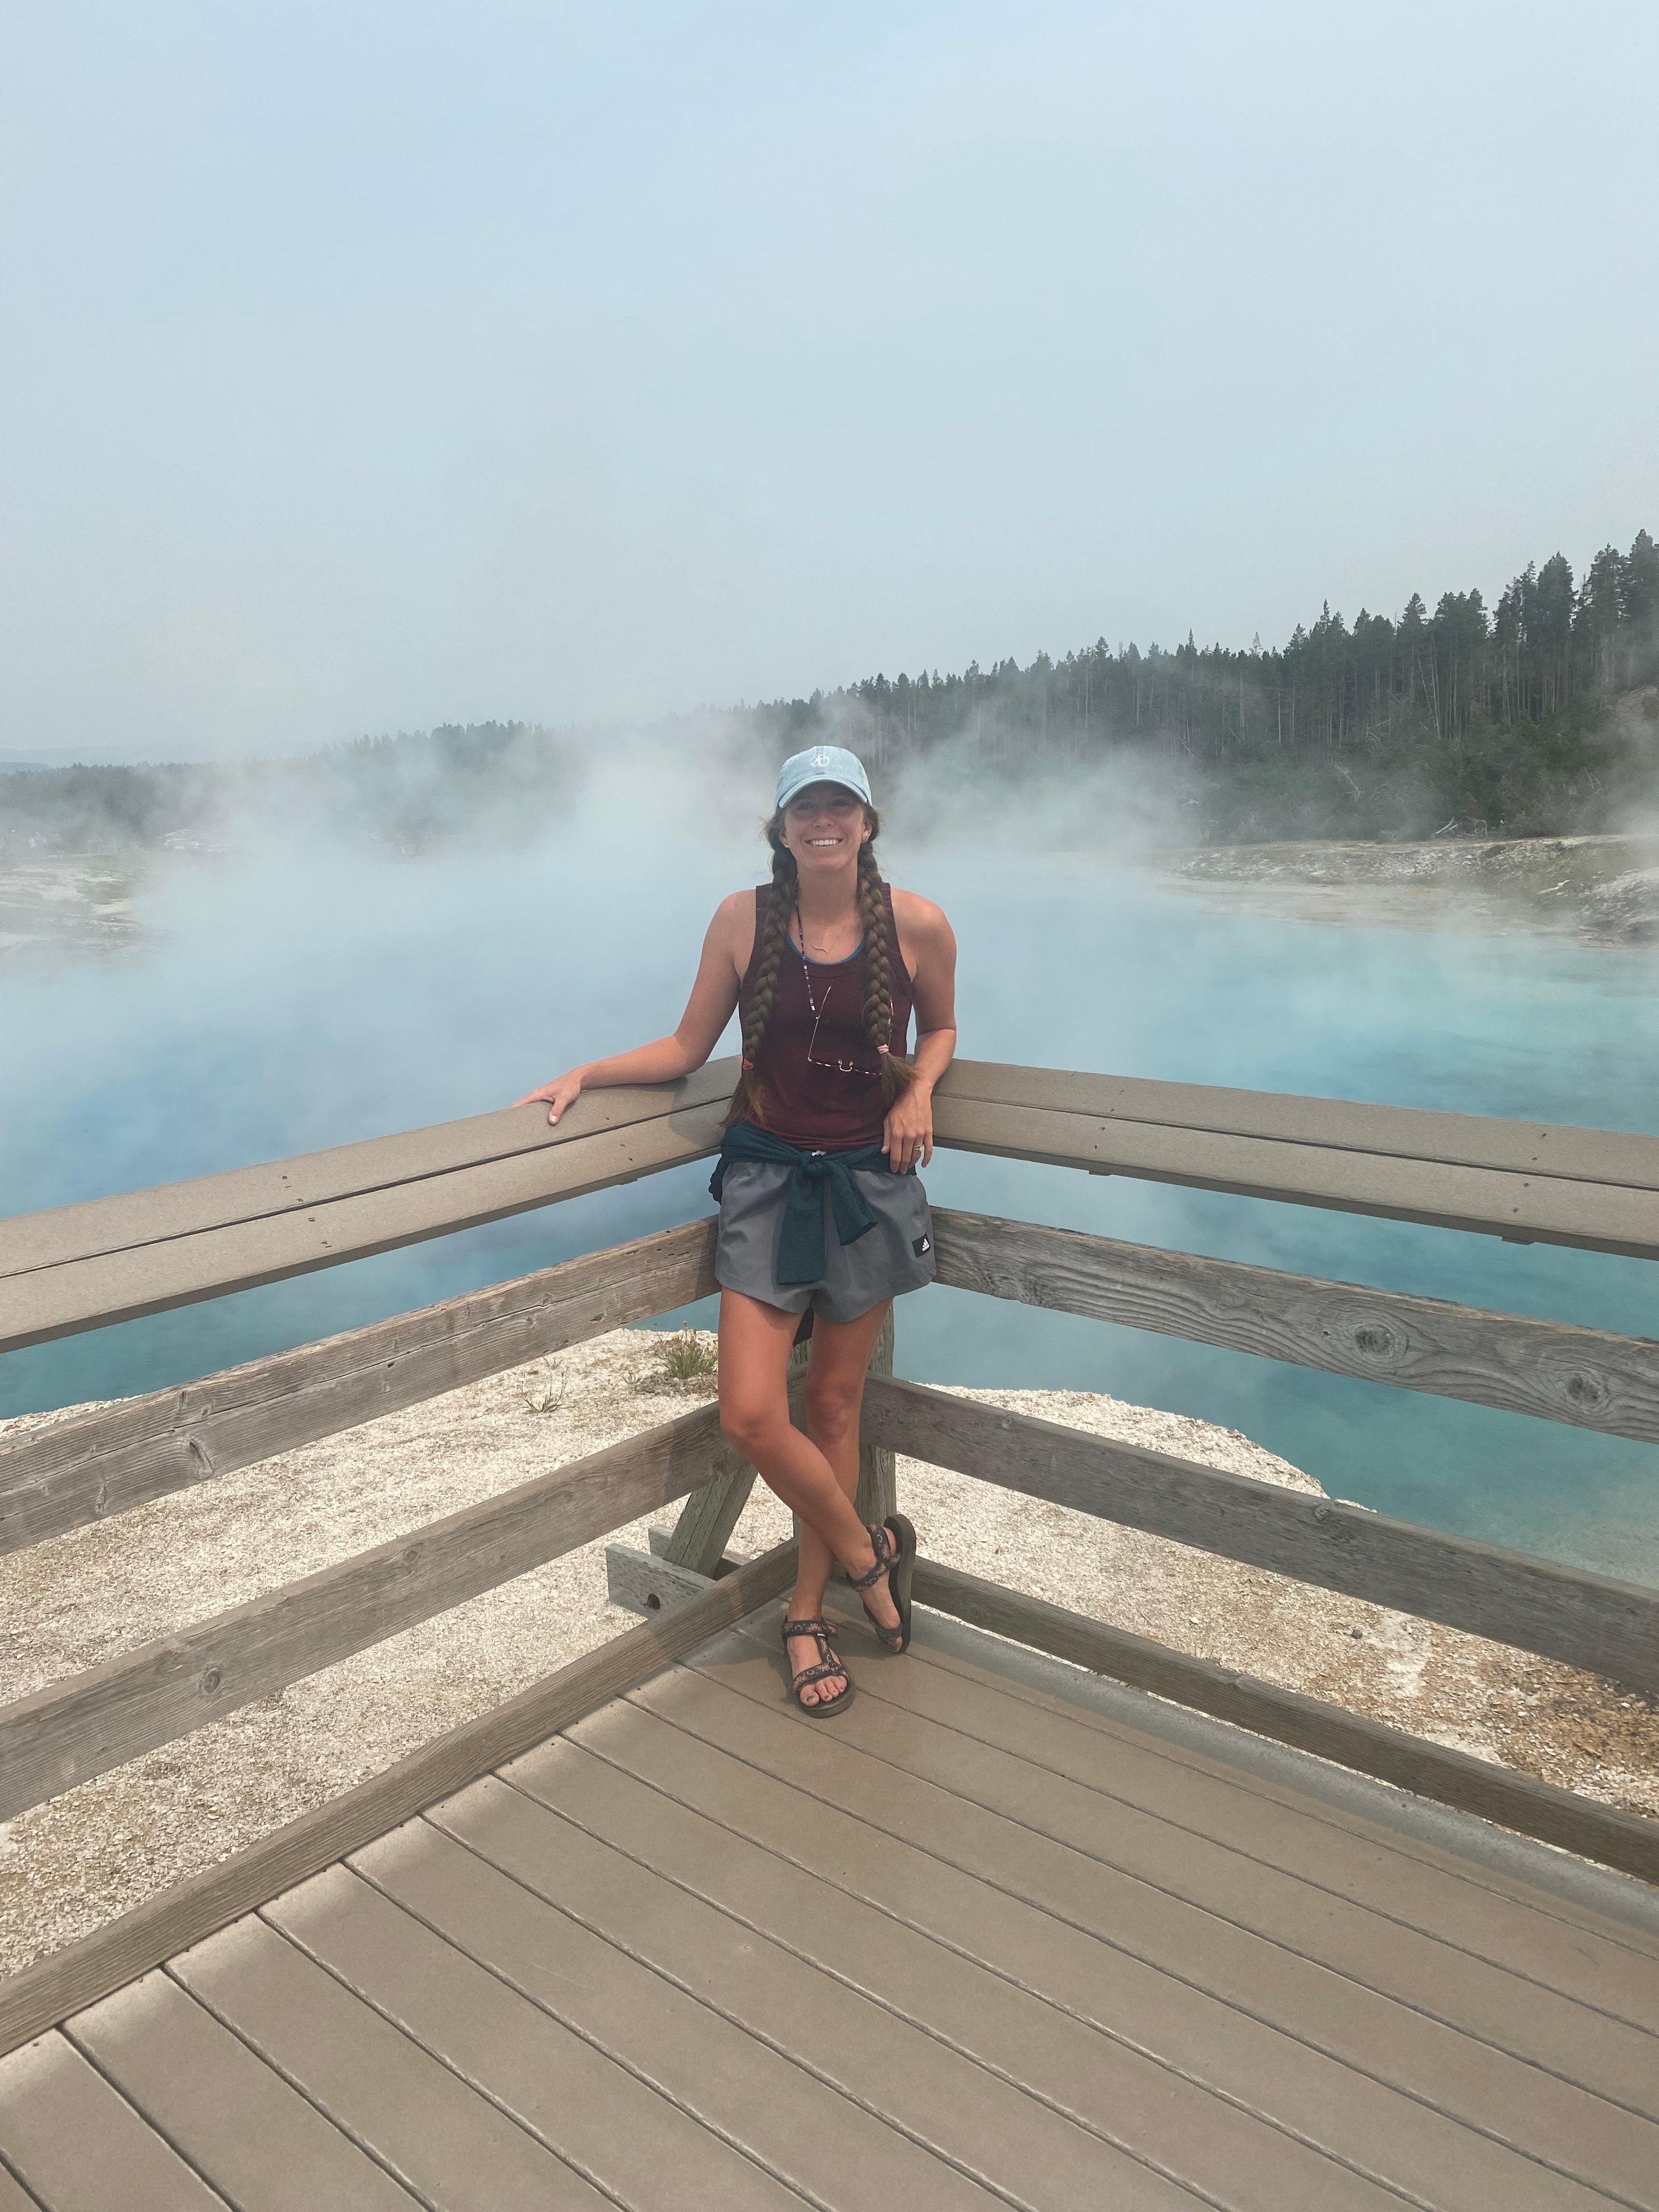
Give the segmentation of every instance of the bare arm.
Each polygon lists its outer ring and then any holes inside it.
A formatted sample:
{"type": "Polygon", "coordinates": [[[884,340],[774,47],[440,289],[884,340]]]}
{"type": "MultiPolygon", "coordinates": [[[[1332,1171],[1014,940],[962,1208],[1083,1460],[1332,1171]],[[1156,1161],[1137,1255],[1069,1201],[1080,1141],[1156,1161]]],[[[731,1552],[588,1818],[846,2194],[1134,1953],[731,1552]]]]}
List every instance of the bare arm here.
{"type": "Polygon", "coordinates": [[[940,908],[914,895],[895,891],[895,908],[902,945],[915,951],[917,963],[911,988],[918,1035],[913,1061],[917,1079],[897,1100],[885,1118],[883,1143],[894,1172],[930,1163],[933,1150],[932,1103],[933,1087],[951,1064],[957,1042],[954,992],[957,947],[953,933],[940,908]]]}
{"type": "Polygon", "coordinates": [[[707,932],[697,972],[684,1012],[672,1034],[616,1055],[573,1068],[514,1103],[548,1103],[550,1123],[555,1123],[584,1089],[674,1082],[705,1064],[737,1005],[741,972],[737,955],[753,921],[753,893],[737,893],[721,902],[707,932]]]}

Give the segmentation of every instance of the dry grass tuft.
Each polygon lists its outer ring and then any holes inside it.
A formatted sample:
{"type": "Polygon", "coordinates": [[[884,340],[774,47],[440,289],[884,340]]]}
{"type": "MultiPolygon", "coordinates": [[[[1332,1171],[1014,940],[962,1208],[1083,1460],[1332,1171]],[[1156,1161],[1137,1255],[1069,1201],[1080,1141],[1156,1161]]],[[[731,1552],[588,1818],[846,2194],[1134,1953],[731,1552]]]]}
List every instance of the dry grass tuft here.
{"type": "Polygon", "coordinates": [[[718,1364],[717,1351],[705,1336],[690,1326],[665,1338],[660,1354],[667,1376],[677,1382],[689,1382],[716,1374],[718,1364]]]}

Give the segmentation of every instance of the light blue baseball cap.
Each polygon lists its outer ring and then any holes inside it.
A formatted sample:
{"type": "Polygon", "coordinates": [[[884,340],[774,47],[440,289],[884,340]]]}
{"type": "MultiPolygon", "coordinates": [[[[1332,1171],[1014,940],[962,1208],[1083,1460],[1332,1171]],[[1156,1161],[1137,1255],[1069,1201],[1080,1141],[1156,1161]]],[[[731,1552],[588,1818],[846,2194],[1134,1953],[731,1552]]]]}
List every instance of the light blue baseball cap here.
{"type": "Polygon", "coordinates": [[[830,782],[846,787],[867,804],[873,804],[868,778],[862,763],[854,753],[842,747],[829,745],[812,748],[792,757],[784,763],[778,775],[775,805],[780,811],[803,789],[817,782],[830,782]]]}

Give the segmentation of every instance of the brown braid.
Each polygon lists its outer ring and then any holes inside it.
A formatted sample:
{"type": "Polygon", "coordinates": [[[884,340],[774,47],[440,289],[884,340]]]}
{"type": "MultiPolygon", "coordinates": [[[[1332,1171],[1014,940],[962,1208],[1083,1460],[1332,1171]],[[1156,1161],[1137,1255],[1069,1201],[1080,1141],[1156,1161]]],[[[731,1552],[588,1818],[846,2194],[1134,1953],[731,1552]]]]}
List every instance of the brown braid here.
{"type": "Polygon", "coordinates": [[[887,908],[879,871],[872,849],[878,823],[872,810],[868,810],[872,832],[859,854],[857,896],[865,942],[865,988],[861,1016],[867,1039],[878,1054],[882,1076],[883,1104],[889,1109],[916,1079],[914,1066],[891,1051],[893,947],[890,937],[887,908]]]}
{"type": "Polygon", "coordinates": [[[760,1048],[775,1006],[781,959],[787,943],[787,926],[798,896],[798,866],[782,837],[783,813],[779,809],[766,825],[765,833],[772,851],[772,885],[757,922],[759,933],[754,990],[742,1036],[741,1056],[743,1064],[725,1125],[750,1117],[763,1124],[766,1095],[759,1068],[760,1048]]]}
{"type": "MultiPolygon", "coordinates": [[[[760,1051],[775,1003],[781,963],[788,942],[788,925],[799,896],[797,866],[783,838],[784,815],[779,809],[764,826],[773,857],[771,890],[758,919],[758,949],[754,989],[742,1037],[742,1066],[726,1118],[726,1125],[744,1117],[763,1122],[766,1094],[759,1067],[760,1051]]],[[[860,850],[856,895],[866,951],[866,981],[862,1014],[866,1036],[880,1057],[884,1108],[890,1107],[916,1079],[913,1064],[890,1050],[892,1029],[892,949],[880,875],[872,848],[880,826],[875,808],[866,806],[870,835],[860,850]]]]}

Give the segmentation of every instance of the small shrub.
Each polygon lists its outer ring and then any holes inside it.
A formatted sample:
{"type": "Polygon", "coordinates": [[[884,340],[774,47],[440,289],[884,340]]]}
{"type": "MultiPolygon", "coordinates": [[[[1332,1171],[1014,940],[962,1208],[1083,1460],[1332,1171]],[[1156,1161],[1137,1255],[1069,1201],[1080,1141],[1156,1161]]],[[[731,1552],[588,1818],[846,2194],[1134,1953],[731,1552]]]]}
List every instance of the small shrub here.
{"type": "Polygon", "coordinates": [[[568,1385],[568,1376],[561,1373],[556,1379],[550,1379],[544,1369],[538,1379],[520,1394],[528,1410],[534,1414],[544,1416],[556,1411],[562,1404],[568,1385]]]}
{"type": "Polygon", "coordinates": [[[688,1382],[715,1375],[718,1364],[716,1352],[702,1341],[696,1330],[689,1327],[665,1337],[661,1346],[661,1357],[667,1376],[677,1382],[688,1382]]]}

